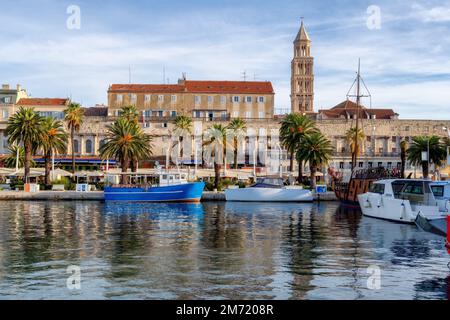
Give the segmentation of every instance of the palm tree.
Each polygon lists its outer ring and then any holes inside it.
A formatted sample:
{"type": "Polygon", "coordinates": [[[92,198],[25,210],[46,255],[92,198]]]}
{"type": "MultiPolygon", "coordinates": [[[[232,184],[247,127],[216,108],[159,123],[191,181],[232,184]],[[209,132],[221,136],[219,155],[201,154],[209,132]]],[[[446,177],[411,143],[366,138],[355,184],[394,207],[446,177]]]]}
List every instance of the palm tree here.
{"type": "MultiPolygon", "coordinates": [[[[142,132],[138,125],[123,118],[120,118],[112,125],[107,126],[107,133],[105,143],[100,149],[100,154],[103,159],[108,159],[112,158],[117,160],[121,165],[122,173],[127,173],[130,163],[133,159],[145,159],[151,156],[152,152],[152,137],[142,132]]],[[[126,184],[128,180],[125,175],[122,175],[121,182],[122,184],[126,184]]]]}
{"type": "Polygon", "coordinates": [[[358,156],[362,153],[365,136],[363,130],[359,129],[357,133],[356,127],[353,127],[347,131],[345,137],[347,143],[349,144],[352,156],[352,169],[355,168],[356,164],[356,160],[358,156]],[[356,144],[357,141],[357,146],[356,144]]]}
{"type": "Polygon", "coordinates": [[[224,159],[225,158],[226,152],[227,142],[226,138],[227,134],[227,128],[220,124],[215,124],[206,131],[205,136],[206,141],[202,144],[209,147],[211,151],[211,155],[214,159],[215,182],[214,186],[215,190],[219,188],[220,175],[221,163],[218,161],[221,155],[216,153],[221,152],[224,159]]]}
{"type": "Polygon", "coordinates": [[[56,153],[62,154],[66,152],[67,146],[68,137],[64,129],[62,122],[54,119],[55,118],[46,117],[43,122],[43,130],[44,130],[42,139],[40,142],[40,146],[43,150],[45,162],[45,184],[46,186],[50,185],[51,157],[56,153]]]}
{"type": "MultiPolygon", "coordinates": [[[[287,115],[281,122],[280,135],[280,140],[281,144],[290,154],[290,171],[293,171],[293,164],[294,158],[299,148],[301,148],[302,140],[307,136],[314,133],[318,133],[318,129],[315,126],[315,124],[310,118],[305,115],[296,113],[287,115]]],[[[298,182],[301,183],[303,178],[303,164],[304,164],[301,160],[297,159],[299,162],[299,173],[298,182]]]]}
{"type": "Polygon", "coordinates": [[[401,178],[403,179],[405,178],[406,160],[407,156],[408,142],[405,140],[404,140],[400,143],[401,153],[401,178]]]}
{"type": "Polygon", "coordinates": [[[192,135],[193,127],[193,123],[191,118],[183,115],[179,115],[175,118],[174,123],[175,125],[173,135],[178,138],[177,140],[172,147],[173,148],[177,146],[178,146],[178,156],[180,156],[181,150],[181,145],[182,147],[184,137],[190,136],[192,135]]]}
{"type": "Polygon", "coordinates": [[[120,113],[120,117],[124,118],[129,121],[137,124],[139,120],[139,114],[135,106],[131,105],[127,106],[123,106],[121,109],[120,113]]]}
{"type": "Polygon", "coordinates": [[[84,111],[78,103],[71,103],[65,111],[64,110],[65,116],[65,121],[70,131],[70,135],[72,148],[72,172],[75,173],[75,145],[74,141],[75,133],[79,131],[83,122],[84,111]]]}
{"type": "Polygon", "coordinates": [[[421,165],[422,169],[423,177],[428,179],[429,175],[429,163],[433,162],[436,166],[440,166],[446,158],[446,150],[445,146],[441,142],[439,137],[435,136],[427,137],[429,136],[420,136],[418,137],[414,137],[412,143],[407,151],[407,157],[409,162],[413,165],[417,166],[421,165]],[[424,152],[428,152],[429,149],[429,161],[423,161],[422,154],[424,152]]]}
{"type": "Polygon", "coordinates": [[[30,167],[32,159],[32,154],[36,146],[36,142],[42,140],[43,132],[42,126],[43,118],[36,113],[33,108],[28,108],[20,107],[18,111],[9,119],[7,128],[6,128],[5,132],[8,137],[9,143],[18,145],[21,144],[24,146],[25,157],[24,166],[25,170],[24,181],[28,182],[30,171],[30,167]]]}
{"type": "MultiPolygon", "coordinates": [[[[4,161],[7,168],[16,168],[16,167],[20,168],[24,167],[25,159],[25,149],[21,146],[15,145],[13,145],[8,147],[9,152],[4,161]],[[17,160],[18,160],[18,164],[16,165],[17,160]]],[[[35,166],[35,163],[32,159],[30,165],[31,167],[35,166]]]]}
{"type": "Polygon", "coordinates": [[[234,118],[230,123],[227,128],[229,131],[229,133],[233,135],[234,160],[234,164],[236,171],[238,168],[238,147],[239,139],[243,137],[245,135],[247,128],[246,122],[243,119],[239,118],[234,118]]]}
{"type": "Polygon", "coordinates": [[[302,143],[302,147],[297,150],[297,158],[304,162],[304,163],[308,162],[310,167],[311,177],[310,175],[311,182],[311,186],[313,190],[316,188],[316,174],[318,169],[324,165],[326,165],[331,158],[333,152],[333,148],[330,141],[323,136],[320,132],[315,132],[305,137],[302,143]]]}

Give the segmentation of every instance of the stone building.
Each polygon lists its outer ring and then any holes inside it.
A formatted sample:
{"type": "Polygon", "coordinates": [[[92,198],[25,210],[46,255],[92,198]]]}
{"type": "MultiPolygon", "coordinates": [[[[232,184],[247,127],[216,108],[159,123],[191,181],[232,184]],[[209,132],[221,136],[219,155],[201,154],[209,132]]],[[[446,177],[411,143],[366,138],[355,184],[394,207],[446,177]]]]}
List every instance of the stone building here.
{"type": "Polygon", "coordinates": [[[177,84],[165,84],[161,85],[149,84],[112,84],[108,91],[109,116],[118,116],[122,106],[133,105],[137,107],[143,122],[153,118],[173,118],[180,114],[187,115],[195,119],[211,121],[219,119],[241,118],[250,119],[269,119],[274,117],[274,91],[271,82],[222,81],[191,81],[184,78],[179,80],[177,84]]]}
{"type": "Polygon", "coordinates": [[[294,57],[291,63],[291,112],[304,113],[314,113],[314,59],[311,55],[311,41],[305,28],[303,21],[302,21],[300,29],[294,43],[294,57]]]}

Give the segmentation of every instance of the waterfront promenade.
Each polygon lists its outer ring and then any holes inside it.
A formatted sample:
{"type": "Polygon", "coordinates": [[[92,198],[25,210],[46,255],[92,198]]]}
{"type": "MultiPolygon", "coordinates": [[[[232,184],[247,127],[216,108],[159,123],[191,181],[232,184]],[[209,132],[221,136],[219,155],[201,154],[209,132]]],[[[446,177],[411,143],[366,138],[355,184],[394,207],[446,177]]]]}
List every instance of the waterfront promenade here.
{"type": "MultiPolygon", "coordinates": [[[[0,191],[0,201],[14,200],[53,201],[103,201],[104,197],[103,192],[99,191],[89,192],[61,191],[41,191],[33,193],[29,193],[22,191],[0,191]]],[[[202,202],[221,201],[225,201],[225,196],[224,192],[204,192],[202,198],[202,202]]],[[[320,195],[320,201],[335,201],[337,200],[333,192],[328,192],[328,193],[320,195]]],[[[319,196],[315,194],[315,199],[319,201],[319,196]]]]}

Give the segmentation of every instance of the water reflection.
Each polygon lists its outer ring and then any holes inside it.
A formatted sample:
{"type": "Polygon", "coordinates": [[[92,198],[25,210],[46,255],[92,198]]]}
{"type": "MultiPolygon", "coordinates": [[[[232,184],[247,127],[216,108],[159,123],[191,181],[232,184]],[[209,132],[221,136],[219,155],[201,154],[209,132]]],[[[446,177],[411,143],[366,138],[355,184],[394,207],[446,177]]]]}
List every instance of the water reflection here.
{"type": "Polygon", "coordinates": [[[327,299],[448,299],[448,259],[441,238],[420,231],[415,226],[403,225],[362,217],[360,211],[341,207],[335,203],[309,204],[259,204],[237,203],[173,204],[113,204],[74,202],[4,202],[0,208],[0,298],[127,299],[327,299]],[[66,268],[70,265],[81,265],[83,279],[81,291],[73,292],[66,289],[66,268]],[[382,271],[382,290],[374,291],[367,289],[367,266],[378,265],[382,271]]]}

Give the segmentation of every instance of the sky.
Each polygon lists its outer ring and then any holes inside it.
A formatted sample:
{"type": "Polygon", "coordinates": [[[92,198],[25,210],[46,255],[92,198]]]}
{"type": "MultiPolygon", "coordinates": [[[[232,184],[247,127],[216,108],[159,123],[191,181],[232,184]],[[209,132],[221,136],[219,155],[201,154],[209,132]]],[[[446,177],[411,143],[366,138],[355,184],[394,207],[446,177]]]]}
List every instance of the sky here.
{"type": "Polygon", "coordinates": [[[132,83],[175,83],[184,71],[190,80],[243,80],[243,71],[247,73],[247,80],[272,81],[276,94],[275,107],[280,110],[290,110],[290,65],[293,55],[293,44],[303,16],[312,44],[312,54],[315,59],[315,110],[330,108],[344,100],[354,79],[360,57],[363,78],[373,98],[362,101],[368,107],[393,109],[404,119],[450,119],[450,1],[419,0],[415,1],[385,0],[358,1],[342,0],[311,1],[297,0],[232,0],[98,1],[70,1],[60,0],[16,1],[0,0],[0,83],[20,84],[34,97],[68,97],[86,106],[107,103],[107,88],[114,83],[128,83],[130,69],[132,83]],[[75,4],[80,10],[79,20],[72,9],[75,4]]]}

